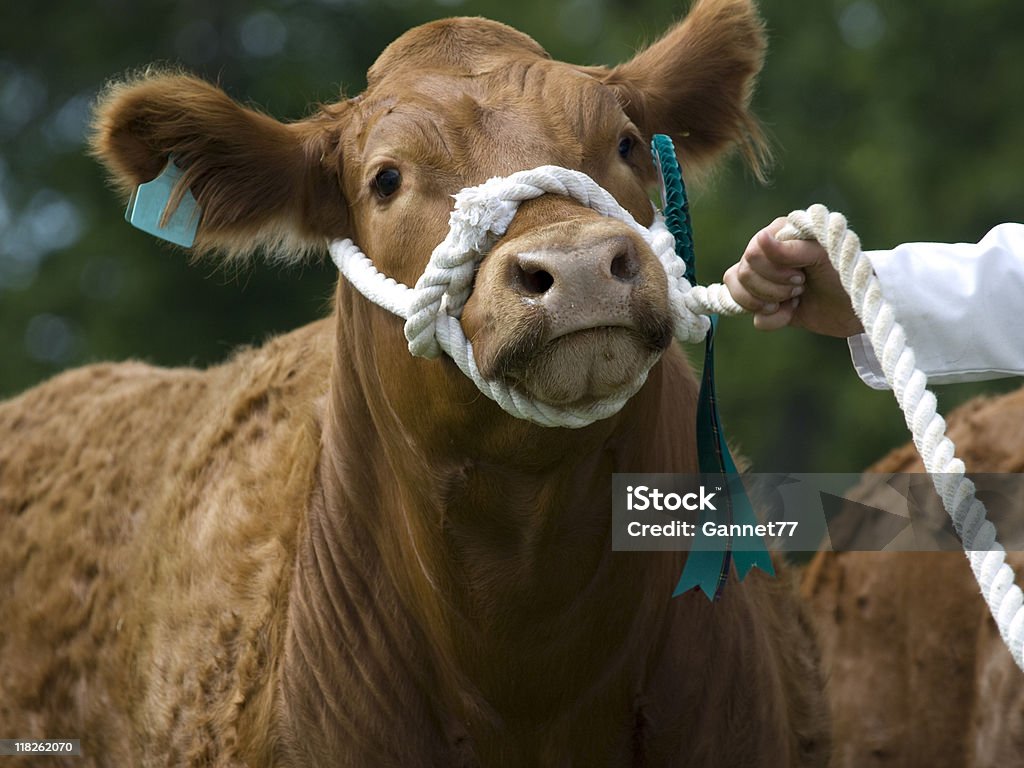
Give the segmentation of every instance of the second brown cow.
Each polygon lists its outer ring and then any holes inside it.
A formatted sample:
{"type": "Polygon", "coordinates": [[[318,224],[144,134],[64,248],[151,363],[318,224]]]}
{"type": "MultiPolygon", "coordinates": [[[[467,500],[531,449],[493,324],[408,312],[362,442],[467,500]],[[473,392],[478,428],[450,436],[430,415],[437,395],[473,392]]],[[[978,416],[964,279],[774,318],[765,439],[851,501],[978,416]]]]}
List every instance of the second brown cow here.
{"type": "MultiPolygon", "coordinates": [[[[1024,751],[1024,677],[1000,636],[963,552],[854,552],[818,554],[807,571],[803,584],[820,631],[834,723],[834,767],[847,768],[876,765],[906,768],[990,768],[1020,764],[1024,751]]],[[[1000,397],[976,399],[949,414],[948,432],[969,473],[1019,473],[1024,471],[1024,389],[1000,397]]],[[[872,506],[886,508],[885,482],[890,473],[925,472],[916,448],[910,443],[890,454],[869,469],[852,497],[872,506]]],[[[999,531],[1002,541],[1020,541],[1022,523],[1010,517],[999,531]]],[[[1007,560],[1019,576],[1024,563],[1021,552],[1008,552],[1007,560]]],[[[919,503],[931,503],[937,516],[944,516],[938,496],[930,493],[919,503]]],[[[1005,510],[1020,511],[1024,499],[1001,500],[1005,510]]]]}

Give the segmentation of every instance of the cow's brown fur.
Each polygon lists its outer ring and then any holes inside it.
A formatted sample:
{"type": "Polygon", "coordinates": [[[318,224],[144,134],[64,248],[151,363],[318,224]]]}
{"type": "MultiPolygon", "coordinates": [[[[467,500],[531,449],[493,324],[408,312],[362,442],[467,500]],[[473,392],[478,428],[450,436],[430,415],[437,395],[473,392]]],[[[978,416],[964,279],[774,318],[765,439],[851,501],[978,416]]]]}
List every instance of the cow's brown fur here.
{"type": "MultiPolygon", "coordinates": [[[[839,768],[898,766],[902,768],[974,768],[1018,765],[1024,754],[1024,678],[1000,638],[962,552],[907,553],[851,552],[839,554],[819,554],[806,573],[803,588],[813,608],[829,677],[835,741],[834,764],[839,768]]],[[[979,398],[954,411],[948,419],[949,433],[970,473],[1019,473],[1024,471],[1024,389],[998,398],[979,398]]],[[[885,498],[877,486],[888,473],[925,471],[915,448],[909,443],[871,467],[855,496],[866,503],[885,498]]],[[[1019,576],[1024,566],[1024,557],[1018,551],[1007,556],[1019,576]]],[[[1001,531],[1020,541],[1020,529],[1001,531]]],[[[1024,508],[1024,498],[1014,508],[1024,508]]]]}
{"type": "MultiPolygon", "coordinates": [[[[610,483],[613,471],[694,471],[694,380],[679,350],[671,348],[621,414],[580,430],[543,429],[502,414],[446,361],[410,358],[397,320],[340,282],[332,317],[237,355],[209,371],[161,370],[137,364],[95,366],[65,374],[0,406],[0,723],[18,737],[80,736],[90,764],[421,766],[615,765],[764,766],[823,765],[829,744],[814,642],[787,580],[752,575],[713,606],[694,592],[669,601],[683,555],[613,553],[609,547],[610,483]]],[[[125,190],[155,174],[173,152],[204,211],[198,245],[235,255],[284,244],[295,253],[350,234],[383,271],[411,284],[445,231],[453,191],[492,175],[550,162],[586,170],[641,219],[651,220],[644,190],[653,173],[641,146],[625,161],[615,151],[622,134],[645,140],[665,122],[696,162],[705,162],[734,142],[761,147],[746,101],[763,52],[760,22],[747,1],[704,0],[662,41],[620,69],[585,70],[550,61],[531,39],[484,20],[451,20],[415,29],[388,48],[371,70],[367,92],[288,127],[236,105],[217,89],[185,76],[154,72],[110,88],[100,104],[94,148],[125,190]],[[402,193],[382,201],[371,185],[382,163],[402,168],[402,193]]],[[[606,226],[581,207],[549,200],[523,206],[504,244],[558,219],[578,219],[583,229],[606,226]]],[[[466,312],[486,319],[491,282],[482,278],[466,312]]],[[[516,332],[481,319],[475,337],[516,332]]],[[[569,353],[589,350],[589,337],[565,342],[569,353]]],[[[558,375],[540,372],[541,388],[558,375]]]]}

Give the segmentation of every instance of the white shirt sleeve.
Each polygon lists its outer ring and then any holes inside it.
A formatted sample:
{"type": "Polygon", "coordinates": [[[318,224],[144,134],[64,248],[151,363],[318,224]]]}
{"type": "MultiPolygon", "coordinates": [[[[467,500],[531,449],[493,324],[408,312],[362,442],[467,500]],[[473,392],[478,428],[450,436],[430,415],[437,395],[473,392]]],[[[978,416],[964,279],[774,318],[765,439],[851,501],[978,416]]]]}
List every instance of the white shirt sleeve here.
{"type": "MultiPolygon", "coordinates": [[[[930,383],[936,384],[983,380],[1015,375],[1024,376],[1024,224],[1012,223],[997,225],[977,244],[909,243],[890,250],[864,252],[880,281],[883,297],[892,305],[896,319],[903,327],[919,368],[927,374],[930,383]]],[[[877,389],[888,388],[868,338],[862,334],[848,339],[855,368],[864,382],[877,389]]]]}

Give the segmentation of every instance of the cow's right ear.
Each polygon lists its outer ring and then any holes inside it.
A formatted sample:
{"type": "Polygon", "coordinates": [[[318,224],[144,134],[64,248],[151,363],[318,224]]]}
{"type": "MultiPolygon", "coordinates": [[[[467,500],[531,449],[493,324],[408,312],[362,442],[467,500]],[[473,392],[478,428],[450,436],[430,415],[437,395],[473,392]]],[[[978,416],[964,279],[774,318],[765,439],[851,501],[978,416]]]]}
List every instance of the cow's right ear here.
{"type": "Polygon", "coordinates": [[[297,260],[310,251],[322,249],[327,240],[347,235],[348,213],[340,184],[337,143],[345,117],[344,105],[338,105],[329,126],[322,118],[287,125],[236,102],[218,88],[202,80],[182,74],[150,73],[109,86],[98,100],[91,139],[92,152],[105,164],[119,188],[128,196],[141,184],[157,177],[171,158],[184,171],[171,196],[168,216],[176,207],[187,188],[199,203],[201,218],[194,245],[198,251],[218,250],[233,258],[262,250],[274,259],[297,260]]]}
{"type": "Polygon", "coordinates": [[[762,66],[766,44],[763,25],[753,0],[696,0],[686,18],[668,31],[664,36],[636,54],[632,59],[612,69],[593,67],[583,69],[613,89],[627,113],[644,134],[667,133],[672,136],[685,164],[692,169],[708,165],[731,146],[738,146],[757,175],[762,175],[770,156],[767,143],[749,104],[755,80],[762,66]]]}

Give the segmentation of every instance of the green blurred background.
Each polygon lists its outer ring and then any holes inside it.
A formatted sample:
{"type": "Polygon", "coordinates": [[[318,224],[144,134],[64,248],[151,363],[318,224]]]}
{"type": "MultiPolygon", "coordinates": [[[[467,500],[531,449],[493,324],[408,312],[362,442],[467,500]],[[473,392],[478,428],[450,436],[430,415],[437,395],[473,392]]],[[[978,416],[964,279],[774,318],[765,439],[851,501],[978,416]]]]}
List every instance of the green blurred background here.
{"type": "MultiPolygon", "coordinates": [[[[9,396],[67,367],[98,360],[136,358],[164,365],[205,365],[221,359],[236,345],[257,342],[326,313],[336,272],[325,263],[288,271],[259,264],[230,274],[210,262],[189,266],[187,256],[125,225],[122,204],[107,187],[101,169],[84,154],[83,137],[92,100],[106,79],[155,61],[179,63],[282,119],[300,119],[314,102],[361,91],[366,69],[386,44],[412,25],[447,15],[485,15],[508,23],[535,37],[554,57],[585,64],[617,64],[683,14],[688,4],[655,0],[462,0],[267,0],[263,2],[52,1],[44,3],[4,3],[0,18],[0,396],[9,396]]],[[[777,1],[761,3],[771,44],[754,103],[773,141],[776,159],[768,186],[759,185],[736,157],[691,195],[702,283],[718,279],[756,230],[791,210],[817,201],[846,214],[868,248],[915,240],[974,241],[996,222],[1020,219],[1024,145],[1024,4],[1016,0],[932,0],[926,4],[878,0],[777,1]]],[[[763,335],[746,318],[723,320],[718,345],[720,393],[727,432],[760,471],[855,472],[907,438],[891,394],[867,390],[851,371],[845,343],[791,330],[763,335]]],[[[1020,382],[942,388],[939,406],[945,411],[974,393],[1006,390],[1020,382]]]]}

